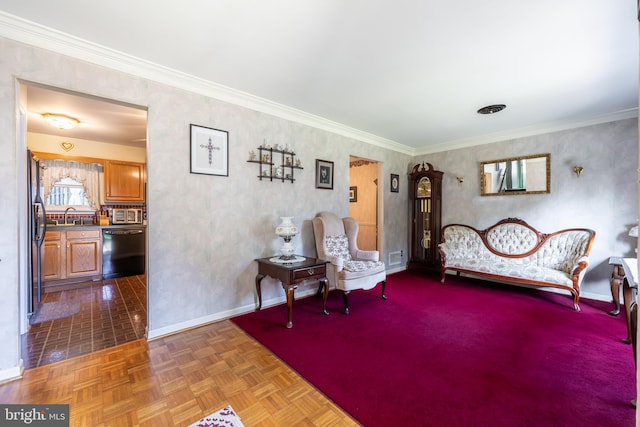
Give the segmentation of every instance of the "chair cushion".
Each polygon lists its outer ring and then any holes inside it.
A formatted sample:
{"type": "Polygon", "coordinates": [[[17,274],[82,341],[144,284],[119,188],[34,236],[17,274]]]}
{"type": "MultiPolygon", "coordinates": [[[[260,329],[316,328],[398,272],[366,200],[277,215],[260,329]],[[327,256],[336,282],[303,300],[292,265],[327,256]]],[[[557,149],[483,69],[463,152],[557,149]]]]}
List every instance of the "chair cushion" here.
{"type": "Polygon", "coordinates": [[[334,256],[342,259],[346,262],[352,260],[351,255],[349,251],[349,244],[348,239],[346,235],[342,234],[343,235],[331,236],[326,236],[325,241],[326,251],[327,255],[334,256]]]}
{"type": "Polygon", "coordinates": [[[382,262],[378,261],[360,261],[352,260],[345,263],[343,268],[348,271],[355,272],[359,272],[364,271],[373,270],[383,264],[382,262]]]}
{"type": "MultiPolygon", "coordinates": [[[[353,260],[345,262],[344,267],[338,274],[338,278],[341,280],[349,280],[367,277],[382,273],[384,274],[385,270],[385,266],[383,262],[379,261],[358,261],[353,260]]],[[[383,278],[379,280],[385,280],[383,278]]]]}

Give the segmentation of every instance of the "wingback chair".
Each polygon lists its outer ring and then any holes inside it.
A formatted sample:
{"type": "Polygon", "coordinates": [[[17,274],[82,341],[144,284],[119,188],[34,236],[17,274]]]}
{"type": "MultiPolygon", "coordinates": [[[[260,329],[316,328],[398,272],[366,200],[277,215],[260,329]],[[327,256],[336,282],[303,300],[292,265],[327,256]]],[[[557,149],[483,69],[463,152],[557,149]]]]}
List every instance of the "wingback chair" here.
{"type": "Polygon", "coordinates": [[[330,262],[327,266],[327,276],[329,284],[342,291],[344,299],[344,313],[349,315],[348,296],[350,291],[358,289],[368,290],[374,288],[378,283],[382,283],[382,298],[386,299],[385,293],[386,281],[386,272],[384,263],[379,260],[379,252],[359,250],[357,246],[357,238],[359,225],[354,218],[348,217],[341,219],[331,212],[320,212],[312,221],[318,258],[330,262]]]}

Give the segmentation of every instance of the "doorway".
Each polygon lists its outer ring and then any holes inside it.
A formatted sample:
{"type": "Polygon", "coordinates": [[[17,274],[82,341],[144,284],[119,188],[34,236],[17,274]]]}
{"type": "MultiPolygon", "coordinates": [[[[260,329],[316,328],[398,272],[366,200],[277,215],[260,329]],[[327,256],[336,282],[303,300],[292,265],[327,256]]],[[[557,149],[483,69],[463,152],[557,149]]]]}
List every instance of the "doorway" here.
{"type": "Polygon", "coordinates": [[[358,247],[363,250],[382,250],[382,237],[379,226],[382,222],[380,205],[383,199],[381,195],[381,163],[377,161],[354,156],[350,156],[350,168],[349,215],[357,220],[359,224],[358,247]]]}
{"type": "MultiPolygon", "coordinates": [[[[148,294],[146,274],[102,280],[101,274],[78,277],[76,270],[44,285],[40,307],[46,306],[67,307],[66,311],[47,316],[29,317],[28,296],[31,285],[31,231],[29,224],[31,205],[26,189],[31,185],[24,172],[27,168],[27,149],[49,160],[62,161],[66,164],[104,164],[106,160],[123,161],[146,165],[147,139],[147,108],[114,100],[102,98],[27,81],[17,80],[17,102],[19,114],[17,152],[25,154],[17,156],[22,176],[18,182],[25,188],[20,197],[25,199],[20,202],[20,319],[21,357],[26,369],[76,356],[142,338],[146,335],[148,294]],[[76,122],[72,129],[51,126],[45,119],[46,114],[60,114],[76,122]]],[[[103,170],[100,174],[99,190],[87,190],[97,199],[84,211],[68,207],[64,216],[66,224],[75,224],[56,228],[53,224],[63,218],[59,205],[53,204],[47,214],[49,246],[55,248],[55,239],[62,235],[70,238],[69,229],[74,236],[81,232],[96,234],[94,248],[101,248],[102,225],[99,220],[99,213],[104,212],[116,202],[105,199],[103,170]],[[67,212],[74,219],[67,223],[67,212]]],[[[61,261],[45,252],[43,265],[62,265],[62,271],[70,270],[68,259],[61,261]]],[[[139,208],[146,212],[146,193],[144,198],[133,202],[117,202],[117,208],[139,208]]],[[[79,251],[84,250],[82,245],[76,245],[79,251]]],[[[66,245],[57,252],[64,253],[66,245]]]]}

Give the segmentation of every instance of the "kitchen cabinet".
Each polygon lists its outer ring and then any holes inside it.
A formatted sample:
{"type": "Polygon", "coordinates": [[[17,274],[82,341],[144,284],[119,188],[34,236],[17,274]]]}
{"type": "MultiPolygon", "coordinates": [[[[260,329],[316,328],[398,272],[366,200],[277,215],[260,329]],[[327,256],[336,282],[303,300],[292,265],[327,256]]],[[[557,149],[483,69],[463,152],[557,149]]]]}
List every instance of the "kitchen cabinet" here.
{"type": "Polygon", "coordinates": [[[66,230],[66,277],[68,278],[101,275],[101,270],[102,254],[101,231],[98,228],[89,230],[66,230]]]}
{"type": "Polygon", "coordinates": [[[51,287],[101,278],[102,270],[102,236],[100,228],[92,228],[78,227],[77,229],[57,230],[48,230],[45,236],[43,255],[43,269],[44,289],[51,287]]]}
{"type": "Polygon", "coordinates": [[[61,235],[61,231],[47,231],[43,245],[42,257],[43,281],[59,279],[63,278],[63,264],[62,259],[63,259],[61,235]]]}
{"type": "Polygon", "coordinates": [[[145,168],[146,164],[111,160],[105,160],[104,165],[105,187],[105,200],[109,202],[145,202],[145,185],[146,181],[145,168]]]}

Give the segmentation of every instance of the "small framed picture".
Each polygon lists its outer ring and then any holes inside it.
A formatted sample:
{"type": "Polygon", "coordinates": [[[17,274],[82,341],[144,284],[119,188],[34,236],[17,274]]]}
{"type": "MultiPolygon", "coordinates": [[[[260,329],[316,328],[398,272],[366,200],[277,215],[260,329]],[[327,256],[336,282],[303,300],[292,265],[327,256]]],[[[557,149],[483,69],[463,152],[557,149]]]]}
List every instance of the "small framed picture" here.
{"type": "Polygon", "coordinates": [[[357,202],[357,186],[353,186],[349,187],[349,201],[352,202],[357,202]]]}
{"type": "Polygon", "coordinates": [[[333,189],[334,166],[333,162],[324,160],[316,159],[316,188],[323,189],[333,189]]]}
{"type": "Polygon", "coordinates": [[[228,176],[228,132],[226,131],[190,124],[190,161],[191,173],[224,176],[228,176]]]}
{"type": "Polygon", "coordinates": [[[390,183],[390,188],[391,192],[399,192],[399,175],[395,174],[391,174],[390,183]]]}

